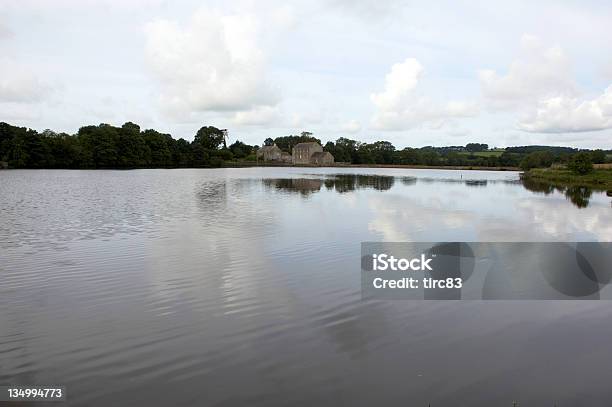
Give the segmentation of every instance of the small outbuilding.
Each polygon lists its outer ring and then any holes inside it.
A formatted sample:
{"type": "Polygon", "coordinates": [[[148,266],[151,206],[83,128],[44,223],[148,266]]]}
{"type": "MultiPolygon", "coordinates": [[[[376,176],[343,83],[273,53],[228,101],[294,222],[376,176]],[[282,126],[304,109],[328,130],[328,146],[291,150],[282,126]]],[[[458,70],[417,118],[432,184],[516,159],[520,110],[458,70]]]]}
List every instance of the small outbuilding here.
{"type": "Polygon", "coordinates": [[[332,154],[326,151],[321,151],[323,152],[317,152],[313,153],[310,159],[311,163],[312,164],[321,166],[332,165],[334,162],[334,158],[332,154]]]}
{"type": "Polygon", "coordinates": [[[263,146],[257,150],[257,158],[266,161],[281,161],[283,152],[275,143],[271,146],[263,146]]]}
{"type": "Polygon", "coordinates": [[[280,160],[284,163],[292,164],[292,155],[286,152],[283,152],[282,151],[280,160]]]}

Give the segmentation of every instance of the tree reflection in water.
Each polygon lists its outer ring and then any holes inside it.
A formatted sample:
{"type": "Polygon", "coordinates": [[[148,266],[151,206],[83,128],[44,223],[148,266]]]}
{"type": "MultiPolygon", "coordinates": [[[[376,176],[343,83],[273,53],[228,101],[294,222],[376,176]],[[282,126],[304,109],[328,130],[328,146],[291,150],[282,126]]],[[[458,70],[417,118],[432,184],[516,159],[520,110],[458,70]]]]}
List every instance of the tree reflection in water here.
{"type": "Polygon", "coordinates": [[[579,208],[584,208],[588,207],[590,198],[591,198],[593,191],[591,188],[579,186],[563,187],[553,185],[545,182],[532,180],[527,178],[522,180],[524,187],[528,190],[533,192],[542,193],[546,195],[552,194],[553,192],[557,191],[564,194],[567,199],[579,208]]]}
{"type": "Polygon", "coordinates": [[[592,189],[585,187],[570,187],[566,189],[565,194],[566,198],[572,202],[575,205],[580,208],[585,208],[588,206],[592,193],[592,189]]]}
{"type": "Polygon", "coordinates": [[[420,183],[435,183],[462,184],[468,187],[485,188],[490,185],[499,183],[510,184],[522,184],[524,188],[530,191],[547,195],[557,192],[561,193],[578,208],[587,208],[593,192],[590,188],[577,186],[571,187],[562,187],[543,182],[530,179],[514,180],[466,179],[458,178],[420,178],[408,176],[367,175],[361,174],[334,174],[326,175],[315,178],[316,174],[309,174],[313,178],[282,178],[262,179],[263,186],[291,193],[296,193],[306,197],[321,190],[323,186],[327,191],[334,191],[341,194],[359,190],[370,189],[380,191],[386,191],[392,188],[398,180],[403,186],[410,186],[420,183]]]}
{"type": "Polygon", "coordinates": [[[269,188],[273,188],[292,193],[298,193],[304,196],[320,191],[322,186],[331,191],[332,190],[338,193],[346,193],[361,189],[372,189],[380,191],[385,191],[391,189],[395,182],[395,177],[391,176],[371,175],[343,174],[339,174],[321,178],[293,178],[271,179],[262,179],[262,183],[269,188]]]}

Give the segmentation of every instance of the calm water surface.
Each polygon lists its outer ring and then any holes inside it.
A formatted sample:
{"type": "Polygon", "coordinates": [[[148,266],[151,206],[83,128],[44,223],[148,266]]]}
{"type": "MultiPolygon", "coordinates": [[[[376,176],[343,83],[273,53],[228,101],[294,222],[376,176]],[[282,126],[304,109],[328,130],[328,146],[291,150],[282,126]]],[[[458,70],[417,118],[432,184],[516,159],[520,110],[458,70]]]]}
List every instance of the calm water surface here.
{"type": "Polygon", "coordinates": [[[612,241],[612,210],[609,196],[582,190],[563,192],[537,185],[521,185],[517,173],[437,170],[255,168],[206,170],[64,171],[0,171],[0,384],[62,384],[68,387],[68,404],[78,406],[305,405],[509,406],[516,400],[523,406],[610,406],[612,398],[612,303],[603,301],[463,302],[362,301],[360,291],[360,241],[612,241]]]}

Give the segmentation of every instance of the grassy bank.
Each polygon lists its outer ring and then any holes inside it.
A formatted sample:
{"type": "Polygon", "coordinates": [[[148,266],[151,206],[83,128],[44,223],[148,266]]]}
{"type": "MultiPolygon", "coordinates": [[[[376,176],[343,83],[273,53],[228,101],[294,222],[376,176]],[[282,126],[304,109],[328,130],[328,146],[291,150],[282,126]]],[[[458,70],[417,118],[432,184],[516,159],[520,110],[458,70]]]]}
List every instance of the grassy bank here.
{"type": "Polygon", "coordinates": [[[612,191],[612,169],[596,169],[591,173],[584,175],[577,175],[566,169],[532,169],[522,174],[523,178],[539,182],[546,182],[552,185],[560,187],[585,187],[600,190],[612,191]]]}

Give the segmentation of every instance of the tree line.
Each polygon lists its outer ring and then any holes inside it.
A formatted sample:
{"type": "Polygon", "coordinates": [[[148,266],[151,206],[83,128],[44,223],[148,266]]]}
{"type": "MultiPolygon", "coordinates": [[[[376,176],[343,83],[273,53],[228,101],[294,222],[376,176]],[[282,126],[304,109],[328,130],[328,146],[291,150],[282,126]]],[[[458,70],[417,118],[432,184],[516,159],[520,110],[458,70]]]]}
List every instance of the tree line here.
{"type": "Polygon", "coordinates": [[[542,146],[532,146],[510,147],[503,149],[490,150],[488,144],[474,143],[469,143],[465,146],[453,146],[439,147],[427,146],[419,148],[407,147],[398,151],[391,143],[384,141],[379,141],[372,143],[361,143],[357,141],[344,138],[340,138],[334,142],[328,142],[323,148],[334,155],[336,162],[345,162],[355,164],[387,164],[441,166],[500,167],[519,167],[525,170],[538,167],[550,167],[553,163],[568,164],[578,157],[583,161],[589,161],[593,163],[603,163],[607,161],[611,151],[595,150],[580,150],[568,147],[542,146]]]}
{"type": "MultiPolygon", "coordinates": [[[[119,127],[106,124],[83,126],[73,135],[45,130],[41,132],[0,122],[0,160],[8,163],[10,168],[160,168],[183,167],[220,167],[232,161],[255,161],[258,147],[236,141],[227,146],[226,132],[213,126],[205,126],[199,129],[191,142],[182,138],[174,139],[171,135],[151,129],[142,130],[136,123],[128,122],[119,127]]],[[[526,170],[539,167],[548,167],[554,163],[569,164],[579,157],[581,162],[602,163],[608,159],[611,151],[595,150],[580,150],[568,147],[542,146],[522,146],[491,150],[486,143],[469,143],[464,146],[426,147],[397,149],[392,143],[385,141],[366,143],[341,137],[334,141],[329,141],[322,147],[334,156],[336,162],[351,164],[386,164],[440,166],[503,167],[520,167],[526,170]]],[[[265,139],[263,145],[276,145],[282,150],[290,153],[294,145],[303,142],[322,142],[308,131],[298,134],[265,139]]]]}
{"type": "Polygon", "coordinates": [[[161,133],[153,129],[141,130],[137,124],[128,121],[120,127],[104,124],[81,127],[76,134],[72,135],[45,130],[41,132],[0,122],[0,161],[6,161],[11,168],[148,168],[193,167],[221,167],[226,161],[236,159],[255,160],[255,148],[239,141],[227,146],[224,131],[212,126],[206,126],[199,129],[191,143],[182,138],[176,140],[169,134],[161,133]]]}

